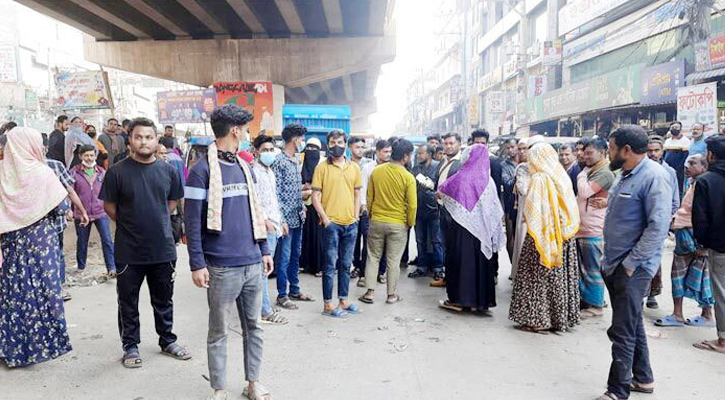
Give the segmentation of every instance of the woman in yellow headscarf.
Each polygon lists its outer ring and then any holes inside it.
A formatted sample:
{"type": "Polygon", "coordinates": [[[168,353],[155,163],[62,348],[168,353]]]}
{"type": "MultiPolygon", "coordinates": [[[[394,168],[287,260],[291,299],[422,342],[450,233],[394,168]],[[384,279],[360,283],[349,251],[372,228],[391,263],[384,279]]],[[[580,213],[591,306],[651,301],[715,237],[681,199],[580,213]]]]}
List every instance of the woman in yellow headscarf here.
{"type": "Polygon", "coordinates": [[[580,298],[578,285],[579,275],[578,261],[574,236],[579,228],[579,213],[571,181],[563,168],[558,161],[558,155],[552,146],[547,143],[535,143],[528,151],[528,164],[530,175],[530,181],[524,208],[524,214],[527,230],[514,283],[509,319],[518,323],[522,329],[530,331],[565,330],[579,323],[579,306],[580,298]]]}

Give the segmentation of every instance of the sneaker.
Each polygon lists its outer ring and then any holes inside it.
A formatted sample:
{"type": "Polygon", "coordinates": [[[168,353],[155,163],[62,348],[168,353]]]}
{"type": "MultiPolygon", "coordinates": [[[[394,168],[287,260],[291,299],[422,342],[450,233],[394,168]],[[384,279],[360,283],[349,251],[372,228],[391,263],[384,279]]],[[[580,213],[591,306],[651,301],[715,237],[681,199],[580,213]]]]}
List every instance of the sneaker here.
{"type": "Polygon", "coordinates": [[[385,284],[387,281],[386,277],[383,275],[379,275],[377,279],[378,283],[383,284],[385,284]]]}
{"type": "Polygon", "coordinates": [[[365,277],[359,277],[357,284],[357,287],[366,287],[366,281],[365,277]]]}
{"type": "Polygon", "coordinates": [[[436,273],[434,276],[433,280],[430,282],[430,286],[433,287],[445,287],[445,277],[443,273],[436,273]]]}
{"type": "Polygon", "coordinates": [[[411,278],[415,278],[424,277],[427,275],[426,271],[424,271],[420,269],[416,269],[416,270],[408,274],[408,277],[411,278]]]}

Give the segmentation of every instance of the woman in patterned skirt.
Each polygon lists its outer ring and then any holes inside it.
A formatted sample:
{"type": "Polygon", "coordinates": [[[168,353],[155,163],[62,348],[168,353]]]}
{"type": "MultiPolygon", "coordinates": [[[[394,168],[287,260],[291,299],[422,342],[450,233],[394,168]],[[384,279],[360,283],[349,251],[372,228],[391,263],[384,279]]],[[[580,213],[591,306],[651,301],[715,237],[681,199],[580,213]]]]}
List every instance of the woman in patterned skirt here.
{"type": "Polygon", "coordinates": [[[531,176],[524,209],[527,231],[514,283],[509,319],[519,324],[520,329],[536,332],[550,330],[563,331],[579,323],[580,295],[578,285],[579,275],[578,260],[574,238],[579,226],[579,213],[571,182],[563,168],[558,161],[557,153],[549,143],[535,143],[528,151],[528,165],[531,176]]]}
{"type": "Polygon", "coordinates": [[[58,234],[53,221],[56,208],[68,194],[53,172],[45,163],[42,135],[37,131],[25,128],[16,128],[7,133],[7,143],[4,149],[4,157],[0,164],[0,246],[3,261],[0,270],[0,358],[10,367],[23,367],[50,360],[69,352],[71,348],[65,322],[59,271],[61,252],[58,234]]]}

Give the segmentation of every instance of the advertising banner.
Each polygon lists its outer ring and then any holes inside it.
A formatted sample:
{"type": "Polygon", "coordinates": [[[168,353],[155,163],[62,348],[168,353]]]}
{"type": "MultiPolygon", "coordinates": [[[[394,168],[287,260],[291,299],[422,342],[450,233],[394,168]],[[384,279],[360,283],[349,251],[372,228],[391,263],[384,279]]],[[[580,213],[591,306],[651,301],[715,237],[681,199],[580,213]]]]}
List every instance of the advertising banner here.
{"type": "Polygon", "coordinates": [[[206,121],[211,113],[214,109],[216,103],[214,89],[200,89],[198,90],[170,91],[157,93],[157,105],[159,122],[163,124],[186,123],[202,123],[206,121]]]}
{"type": "Polygon", "coordinates": [[[550,66],[555,65],[561,62],[562,56],[562,42],[559,40],[552,41],[546,41],[543,43],[542,60],[542,65],[546,66],[550,66]]]}
{"type": "Polygon", "coordinates": [[[253,114],[254,118],[249,127],[250,136],[255,137],[263,130],[269,135],[274,135],[274,114],[272,86],[272,82],[217,82],[213,84],[216,94],[216,102],[219,106],[227,104],[235,104],[247,110],[253,114]]]}
{"type": "Polygon", "coordinates": [[[643,105],[649,105],[676,102],[677,98],[676,88],[684,85],[685,81],[685,65],[684,60],[669,62],[657,65],[644,69],[641,74],[642,96],[640,103],[643,105]]]}
{"type": "Polygon", "coordinates": [[[547,90],[547,81],[545,75],[530,75],[528,84],[527,89],[527,98],[533,98],[545,94],[547,90]]]}
{"type": "Polygon", "coordinates": [[[55,82],[57,93],[56,106],[63,110],[76,109],[105,109],[112,108],[112,101],[106,72],[100,71],[81,71],[79,72],[61,72],[55,75],[55,82]]]}
{"type": "Polygon", "coordinates": [[[505,107],[504,100],[505,102],[504,95],[504,91],[491,91],[488,96],[489,102],[489,109],[491,113],[500,113],[504,112],[505,107]]]}
{"type": "Polygon", "coordinates": [[[0,82],[16,82],[18,79],[16,51],[15,46],[8,44],[4,44],[0,43],[0,82]]]}
{"type": "Polygon", "coordinates": [[[631,0],[574,0],[569,2],[559,10],[559,37],[591,21],[609,11],[631,0]]]}
{"type": "Polygon", "coordinates": [[[708,54],[709,52],[710,63],[712,67],[716,67],[725,64],[725,35],[714,37],[709,39],[709,45],[708,54]]]}
{"type": "Polygon", "coordinates": [[[682,121],[682,131],[686,133],[691,132],[692,125],[696,123],[701,123],[706,125],[705,133],[709,133],[717,130],[717,82],[711,82],[703,84],[677,88],[677,120],[682,121]]]}

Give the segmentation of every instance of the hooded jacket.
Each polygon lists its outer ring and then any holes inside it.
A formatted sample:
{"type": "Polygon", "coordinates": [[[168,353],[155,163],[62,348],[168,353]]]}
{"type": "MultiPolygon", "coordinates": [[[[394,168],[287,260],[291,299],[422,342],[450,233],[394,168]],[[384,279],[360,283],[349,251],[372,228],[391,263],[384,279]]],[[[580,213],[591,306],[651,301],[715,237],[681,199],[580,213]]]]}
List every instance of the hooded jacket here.
{"type": "Polygon", "coordinates": [[[694,235],[697,242],[704,247],[720,253],[725,253],[725,160],[719,160],[709,166],[708,171],[700,176],[696,182],[692,210],[692,219],[694,235]]]}

